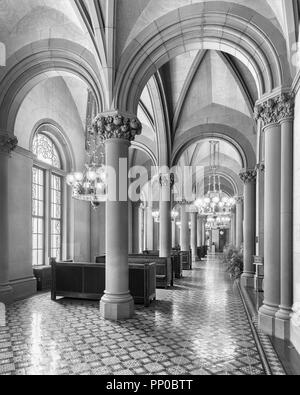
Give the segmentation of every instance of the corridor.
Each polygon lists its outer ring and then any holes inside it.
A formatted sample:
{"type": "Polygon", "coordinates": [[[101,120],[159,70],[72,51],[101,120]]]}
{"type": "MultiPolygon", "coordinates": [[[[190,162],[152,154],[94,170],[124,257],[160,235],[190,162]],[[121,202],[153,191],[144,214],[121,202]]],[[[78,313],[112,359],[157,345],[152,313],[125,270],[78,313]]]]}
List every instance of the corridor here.
{"type": "Polygon", "coordinates": [[[232,283],[221,262],[211,261],[195,265],[193,271],[184,273],[184,278],[176,283],[173,289],[157,291],[157,301],[148,309],[137,307],[134,319],[122,322],[108,322],[101,318],[98,303],[63,299],[55,303],[51,301],[49,294],[40,294],[30,299],[16,303],[9,307],[7,313],[8,328],[0,328],[0,374],[17,375],[89,375],[142,375],[146,374],[171,375],[263,375],[267,374],[284,375],[284,371],[267,337],[259,333],[257,338],[253,333],[237,286],[232,283]],[[258,352],[264,346],[264,352],[258,352]]]}

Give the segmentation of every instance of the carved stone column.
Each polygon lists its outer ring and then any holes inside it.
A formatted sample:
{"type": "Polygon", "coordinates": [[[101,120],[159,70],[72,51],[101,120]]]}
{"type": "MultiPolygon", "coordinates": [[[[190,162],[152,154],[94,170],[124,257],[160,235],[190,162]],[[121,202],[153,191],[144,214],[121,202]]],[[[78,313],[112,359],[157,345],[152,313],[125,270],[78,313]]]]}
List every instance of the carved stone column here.
{"type": "Polygon", "coordinates": [[[17,146],[18,142],[17,138],[9,134],[0,132],[0,183],[1,187],[0,192],[0,302],[4,303],[8,303],[12,301],[12,293],[13,291],[9,283],[9,256],[8,245],[9,247],[8,238],[9,234],[8,221],[9,220],[8,215],[8,170],[10,154],[17,146]]]}
{"type": "Polygon", "coordinates": [[[93,123],[93,130],[105,144],[106,154],[106,165],[115,173],[116,179],[109,175],[107,178],[107,185],[109,197],[106,206],[106,287],[105,294],[100,303],[100,308],[102,316],[106,319],[111,320],[120,320],[127,319],[133,316],[134,310],[134,302],[129,290],[128,242],[128,166],[129,146],[136,136],[141,133],[142,127],[140,123],[136,118],[115,112],[108,114],[100,114],[93,123]],[[110,195],[110,191],[116,191],[116,199],[113,199],[110,195]],[[127,169],[125,164],[127,161],[127,169]]]}
{"type": "Polygon", "coordinates": [[[161,174],[159,178],[160,188],[160,250],[160,257],[164,258],[168,258],[171,254],[172,246],[171,231],[172,233],[171,224],[171,191],[174,184],[174,178],[172,174],[161,174]]]}
{"type": "Polygon", "coordinates": [[[180,236],[181,242],[180,240],[181,247],[181,251],[186,252],[190,251],[189,229],[189,214],[188,210],[187,205],[183,203],[181,206],[181,231],[180,236]]]}
{"type": "Polygon", "coordinates": [[[255,210],[256,206],[256,170],[249,170],[240,174],[240,178],[244,184],[244,271],[242,277],[242,283],[247,287],[254,287],[254,278],[255,274],[254,259],[256,243],[256,228],[255,224],[256,212],[255,210]]]}
{"type": "Polygon", "coordinates": [[[292,313],[293,297],[293,134],[294,112],[294,95],[289,94],[285,94],[280,96],[278,103],[281,129],[281,271],[281,292],[280,309],[276,315],[276,326],[275,333],[276,337],[285,340],[290,340],[290,322],[292,313]]]}
{"type": "Polygon", "coordinates": [[[261,121],[263,125],[265,136],[265,210],[264,233],[264,250],[265,278],[264,282],[265,288],[265,296],[264,303],[259,312],[259,325],[261,330],[270,335],[275,335],[275,317],[280,305],[280,287],[281,225],[280,217],[281,205],[281,132],[278,102],[278,98],[274,98],[256,107],[255,113],[256,119],[261,121]]]}
{"type": "Polygon", "coordinates": [[[148,205],[145,211],[147,228],[146,233],[146,237],[145,250],[152,251],[154,250],[154,226],[153,209],[152,204],[147,203],[149,204],[148,205]]]}
{"type": "Polygon", "coordinates": [[[144,206],[142,203],[139,208],[139,253],[143,253],[144,249],[144,206]]]}
{"type": "Polygon", "coordinates": [[[236,209],[235,207],[232,211],[231,224],[231,243],[235,248],[236,240],[236,209]]]}
{"type": "Polygon", "coordinates": [[[196,261],[198,257],[197,254],[197,212],[191,212],[190,216],[191,222],[191,241],[192,257],[193,261],[196,261]]]}
{"type": "Polygon", "coordinates": [[[236,202],[236,248],[239,250],[241,248],[243,241],[243,204],[244,198],[240,196],[241,197],[237,197],[236,202]]]}

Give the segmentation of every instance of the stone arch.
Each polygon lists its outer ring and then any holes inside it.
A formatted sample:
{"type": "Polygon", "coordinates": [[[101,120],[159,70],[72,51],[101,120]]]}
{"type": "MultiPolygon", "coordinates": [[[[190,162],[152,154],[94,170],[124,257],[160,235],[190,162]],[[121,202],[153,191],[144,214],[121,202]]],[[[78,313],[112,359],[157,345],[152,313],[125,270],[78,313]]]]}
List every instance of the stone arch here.
{"type": "Polygon", "coordinates": [[[202,140],[209,138],[214,138],[223,140],[234,146],[240,156],[244,168],[254,168],[256,164],[256,157],[255,152],[250,142],[244,135],[235,129],[224,125],[212,124],[206,124],[197,126],[187,131],[175,142],[172,158],[172,166],[175,166],[178,162],[183,152],[190,146],[202,140]]]}
{"type": "MultiPolygon", "coordinates": [[[[15,58],[10,60],[8,65],[9,71],[0,88],[0,127],[5,130],[13,131],[16,117],[20,107],[23,101],[27,95],[36,85],[47,77],[51,71],[61,71],[70,73],[83,80],[94,94],[97,102],[97,106],[99,111],[103,108],[105,101],[103,85],[101,81],[101,76],[95,72],[96,68],[92,55],[88,51],[73,43],[68,43],[63,40],[53,40],[50,46],[43,42],[37,43],[38,50],[32,54],[32,47],[29,46],[20,50],[19,55],[23,60],[16,63],[15,58]],[[47,48],[43,48],[46,44],[47,48]],[[82,55],[85,54],[86,58],[82,55]]],[[[18,53],[15,57],[18,58],[18,53]]]]}
{"type": "Polygon", "coordinates": [[[233,4],[228,13],[230,3],[220,2],[194,3],[162,16],[146,28],[128,45],[121,58],[118,70],[114,98],[114,107],[134,113],[143,88],[152,75],[164,64],[174,57],[191,50],[212,49],[221,51],[236,57],[246,65],[255,79],[260,97],[270,93],[276,88],[291,84],[291,78],[286,55],[286,44],[283,36],[270,21],[253,10],[244,6],[233,4]]]}

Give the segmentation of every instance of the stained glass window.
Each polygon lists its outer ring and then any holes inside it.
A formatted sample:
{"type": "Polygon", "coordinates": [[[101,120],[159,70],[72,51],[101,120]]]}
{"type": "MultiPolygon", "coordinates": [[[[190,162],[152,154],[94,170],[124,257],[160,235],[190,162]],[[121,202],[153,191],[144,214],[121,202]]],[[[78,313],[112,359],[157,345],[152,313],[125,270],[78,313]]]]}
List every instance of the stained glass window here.
{"type": "Polygon", "coordinates": [[[33,170],[32,195],[32,236],[33,240],[32,259],[34,266],[40,266],[44,264],[44,252],[45,226],[44,222],[45,214],[45,195],[44,191],[45,185],[45,172],[38,168],[34,167],[33,170]]]}
{"type": "Polygon", "coordinates": [[[61,163],[60,156],[56,147],[54,143],[50,138],[45,135],[41,133],[37,133],[34,138],[33,143],[32,149],[34,154],[37,156],[37,159],[54,167],[57,168],[61,169],[61,163]]]}

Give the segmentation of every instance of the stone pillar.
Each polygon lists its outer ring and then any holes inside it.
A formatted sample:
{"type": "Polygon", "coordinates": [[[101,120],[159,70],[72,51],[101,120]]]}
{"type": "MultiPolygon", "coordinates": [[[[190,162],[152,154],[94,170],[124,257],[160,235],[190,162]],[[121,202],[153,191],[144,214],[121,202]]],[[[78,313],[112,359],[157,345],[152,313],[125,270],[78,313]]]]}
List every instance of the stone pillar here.
{"type": "Polygon", "coordinates": [[[168,174],[161,174],[159,178],[160,190],[160,230],[159,234],[160,242],[160,258],[166,258],[170,257],[172,248],[171,229],[171,190],[173,183],[173,179],[172,175],[168,174]]]}
{"type": "Polygon", "coordinates": [[[112,114],[105,114],[97,116],[93,123],[93,127],[94,131],[105,144],[106,156],[106,164],[110,170],[107,178],[108,198],[106,205],[106,287],[105,294],[100,303],[100,308],[103,318],[110,320],[122,320],[131,318],[134,313],[134,302],[129,290],[128,240],[128,165],[129,147],[136,135],[141,133],[142,126],[136,118],[129,118],[116,112],[112,114]]]}
{"type": "Polygon", "coordinates": [[[257,232],[256,230],[257,235],[256,256],[255,260],[256,262],[256,272],[254,284],[255,284],[255,290],[259,292],[263,292],[264,288],[264,203],[264,177],[265,167],[264,163],[260,163],[256,165],[257,175],[257,217],[257,232]]]}
{"type": "Polygon", "coordinates": [[[152,206],[148,206],[146,209],[146,221],[147,225],[146,240],[146,247],[145,249],[149,251],[153,251],[154,249],[154,226],[153,211],[152,206]]]}
{"type": "Polygon", "coordinates": [[[144,249],[144,206],[141,204],[139,208],[139,253],[143,253],[144,249]]]}
{"type": "Polygon", "coordinates": [[[231,225],[231,231],[232,237],[231,235],[232,242],[231,242],[234,247],[236,247],[236,208],[234,208],[232,212],[231,225]]]}
{"type": "Polygon", "coordinates": [[[254,288],[254,279],[255,273],[254,258],[256,251],[256,169],[252,170],[249,170],[240,174],[241,179],[244,184],[244,271],[242,277],[242,282],[244,286],[254,288]]]}
{"type": "Polygon", "coordinates": [[[238,197],[236,202],[236,248],[239,250],[241,248],[243,241],[243,197],[238,197]]]}
{"type": "Polygon", "coordinates": [[[193,261],[196,261],[198,257],[197,254],[197,213],[195,212],[191,212],[190,216],[191,222],[191,241],[192,257],[193,261]]]}
{"type": "Polygon", "coordinates": [[[181,239],[181,243],[180,241],[181,247],[181,251],[185,252],[190,251],[189,231],[189,214],[187,206],[188,205],[182,204],[181,209],[181,235],[180,233],[181,239]]]}
{"type": "Polygon", "coordinates": [[[17,147],[18,141],[14,136],[0,131],[0,183],[1,187],[0,192],[0,302],[5,304],[12,302],[13,296],[13,291],[9,279],[9,252],[8,248],[9,244],[8,240],[9,234],[8,199],[8,172],[10,153],[17,147]]]}
{"type": "Polygon", "coordinates": [[[256,119],[263,122],[265,137],[265,219],[264,253],[265,273],[265,296],[264,303],[259,312],[259,328],[271,336],[275,335],[275,316],[279,309],[280,301],[280,262],[281,226],[280,219],[281,197],[281,130],[279,122],[277,99],[271,99],[256,108],[256,119]]]}
{"type": "Polygon", "coordinates": [[[202,235],[203,229],[202,217],[199,215],[198,214],[197,221],[197,247],[202,247],[203,243],[203,239],[202,235]]]}
{"type": "Polygon", "coordinates": [[[293,134],[294,112],[294,96],[287,94],[281,96],[279,100],[280,113],[281,137],[281,277],[281,292],[280,309],[276,315],[275,336],[283,340],[290,340],[290,324],[292,312],[293,298],[293,134]]]}
{"type": "Polygon", "coordinates": [[[172,247],[174,250],[177,246],[176,237],[176,219],[172,219],[172,247]]]}

